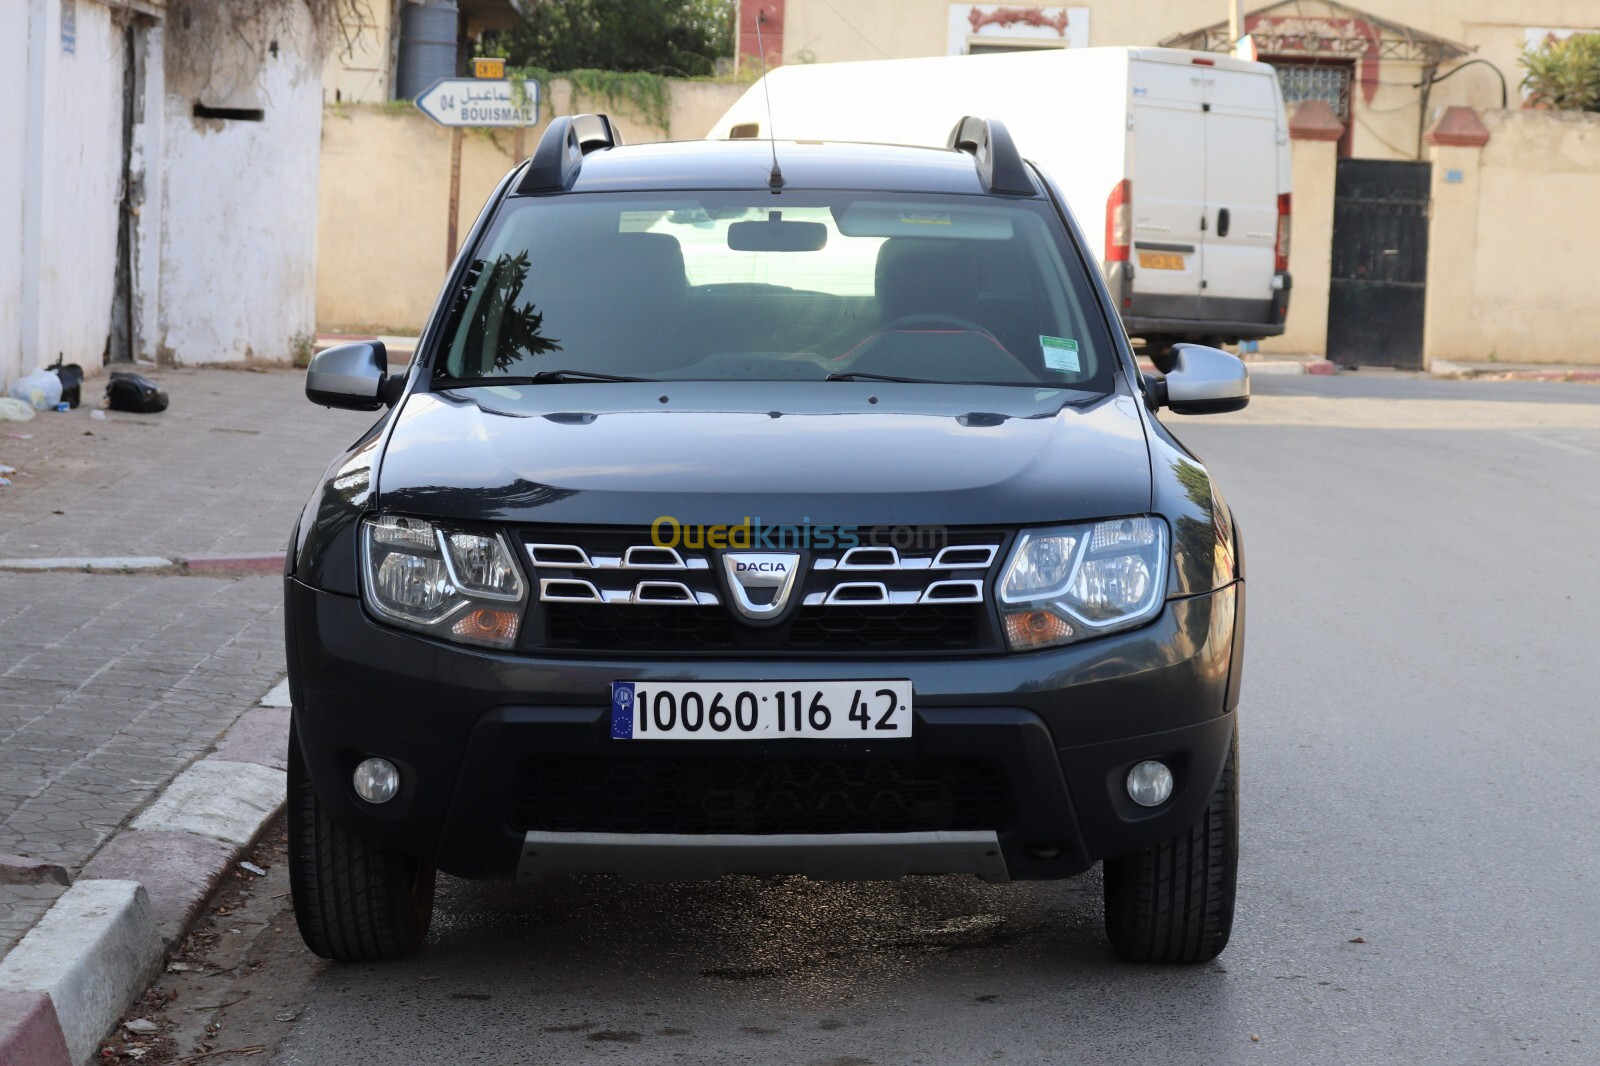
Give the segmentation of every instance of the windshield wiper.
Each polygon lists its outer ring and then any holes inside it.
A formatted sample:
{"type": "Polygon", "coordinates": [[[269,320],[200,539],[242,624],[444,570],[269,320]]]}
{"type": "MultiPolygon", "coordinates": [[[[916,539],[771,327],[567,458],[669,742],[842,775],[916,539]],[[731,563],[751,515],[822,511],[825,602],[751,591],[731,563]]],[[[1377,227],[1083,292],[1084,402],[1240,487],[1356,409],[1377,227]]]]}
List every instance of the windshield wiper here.
{"type": "Polygon", "coordinates": [[[861,372],[834,372],[826,375],[822,380],[827,381],[877,381],[901,383],[936,384],[967,386],[1012,386],[1039,387],[1041,383],[1033,382],[992,382],[920,378],[861,372]]]}
{"type": "Polygon", "coordinates": [[[460,388],[496,385],[515,385],[588,382],[635,382],[659,380],[641,377],[610,374],[571,369],[543,371],[527,376],[500,376],[476,378],[448,378],[434,383],[437,388],[460,388]]]}
{"type": "Polygon", "coordinates": [[[824,377],[823,381],[879,381],[905,383],[944,384],[970,384],[962,382],[950,382],[918,378],[862,372],[831,372],[824,377]]]}

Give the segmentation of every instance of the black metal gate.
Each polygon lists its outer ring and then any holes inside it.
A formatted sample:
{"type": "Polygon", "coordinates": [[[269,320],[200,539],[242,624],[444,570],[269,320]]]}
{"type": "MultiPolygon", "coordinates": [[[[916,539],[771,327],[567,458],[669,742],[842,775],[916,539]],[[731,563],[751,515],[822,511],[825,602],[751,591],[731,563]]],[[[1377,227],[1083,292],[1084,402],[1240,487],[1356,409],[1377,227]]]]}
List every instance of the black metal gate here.
{"type": "Polygon", "coordinates": [[[1337,165],[1327,357],[1336,363],[1421,369],[1422,362],[1431,164],[1342,158],[1337,165]]]}

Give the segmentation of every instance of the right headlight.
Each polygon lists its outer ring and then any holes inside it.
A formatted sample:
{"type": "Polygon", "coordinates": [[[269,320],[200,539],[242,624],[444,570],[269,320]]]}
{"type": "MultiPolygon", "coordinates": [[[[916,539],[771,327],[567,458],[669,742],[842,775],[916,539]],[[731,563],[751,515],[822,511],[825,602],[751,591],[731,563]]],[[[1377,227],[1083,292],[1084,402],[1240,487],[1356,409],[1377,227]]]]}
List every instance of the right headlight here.
{"type": "Polygon", "coordinates": [[[526,600],[526,584],[501,534],[449,529],[415,517],[381,516],[365,519],[362,524],[363,594],[369,608],[386,621],[443,639],[500,648],[514,646],[526,600]]]}
{"type": "Polygon", "coordinates": [[[1165,522],[1158,517],[1145,515],[1021,532],[1000,581],[999,596],[1008,647],[1014,651],[1036,650],[1136,626],[1155,616],[1164,599],[1167,554],[1165,522]]]}

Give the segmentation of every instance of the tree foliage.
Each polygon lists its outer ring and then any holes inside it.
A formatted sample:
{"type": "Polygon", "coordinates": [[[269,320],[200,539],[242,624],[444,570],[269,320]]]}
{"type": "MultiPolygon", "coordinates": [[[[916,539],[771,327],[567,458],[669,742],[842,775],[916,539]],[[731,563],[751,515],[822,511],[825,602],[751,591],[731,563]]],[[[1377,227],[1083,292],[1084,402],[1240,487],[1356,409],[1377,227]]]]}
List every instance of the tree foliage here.
{"type": "Polygon", "coordinates": [[[732,55],[735,0],[541,0],[529,6],[525,18],[511,30],[486,32],[479,51],[485,55],[503,55],[511,65],[561,71],[592,69],[607,71],[649,71],[664,75],[699,76],[714,74],[716,58],[732,55]]]}
{"type": "Polygon", "coordinates": [[[1600,112],[1600,33],[1572,34],[1564,39],[1549,38],[1536,48],[1526,46],[1519,61],[1526,71],[1522,86],[1529,91],[1532,102],[1551,109],[1600,112]]]}

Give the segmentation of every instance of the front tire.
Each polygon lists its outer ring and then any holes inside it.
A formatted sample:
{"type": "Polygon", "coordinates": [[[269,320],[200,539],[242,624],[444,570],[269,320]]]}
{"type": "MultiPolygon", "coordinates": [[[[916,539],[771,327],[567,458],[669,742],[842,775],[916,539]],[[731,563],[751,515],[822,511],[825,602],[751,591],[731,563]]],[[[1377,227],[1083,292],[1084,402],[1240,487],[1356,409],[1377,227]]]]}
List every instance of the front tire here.
{"type": "Polygon", "coordinates": [[[1190,828],[1175,838],[1127,855],[1104,860],[1105,929],[1114,949],[1127,960],[1142,962],[1197,963],[1212,960],[1227,946],[1233,922],[1237,878],[1238,820],[1237,731],[1235,727],[1227,759],[1207,808],[1190,828]]]}
{"type": "Polygon", "coordinates": [[[421,947],[432,919],[435,878],[434,866],[424,860],[374,845],[334,822],[320,803],[304,763],[296,733],[292,726],[288,754],[288,858],[292,901],[298,928],[307,947],[318,956],[340,962],[394,960],[413,954],[421,947]]]}

